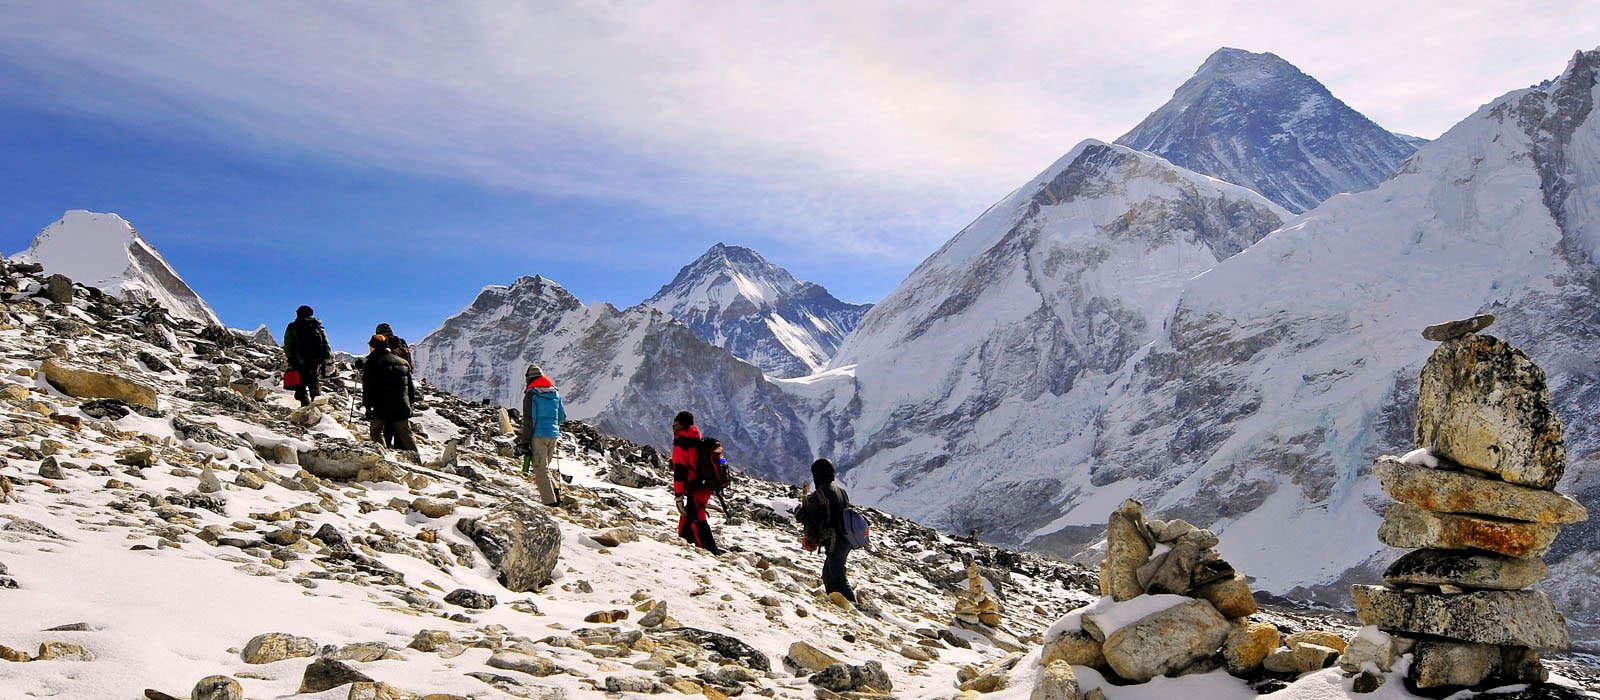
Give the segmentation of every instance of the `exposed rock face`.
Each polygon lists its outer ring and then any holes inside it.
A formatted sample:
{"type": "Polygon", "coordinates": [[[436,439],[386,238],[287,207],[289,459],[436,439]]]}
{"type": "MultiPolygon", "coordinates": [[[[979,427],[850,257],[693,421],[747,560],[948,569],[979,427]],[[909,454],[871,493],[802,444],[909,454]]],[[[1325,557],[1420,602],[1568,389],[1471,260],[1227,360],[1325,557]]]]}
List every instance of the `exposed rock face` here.
{"type": "Polygon", "coordinates": [[[1402,162],[1418,148],[1416,144],[1399,135],[1388,132],[1332,95],[1322,84],[1274,54],[1222,48],[1211,55],[1192,78],[1177,89],[1172,99],[1116,142],[1163,156],[1175,164],[1253,189],[1295,212],[1307,211],[1337,193],[1369,191],[1398,170],[1402,162]]]}
{"type": "Polygon", "coordinates": [[[1394,547],[1411,548],[1480,549],[1516,557],[1539,556],[1546,552],[1559,532],[1558,525],[1497,520],[1458,515],[1431,513],[1410,504],[1398,503],[1390,508],[1379,531],[1379,541],[1394,547]]]}
{"type": "Polygon", "coordinates": [[[1416,585],[1450,585],[1472,589],[1517,590],[1530,586],[1546,576],[1548,568],[1541,559],[1512,557],[1484,552],[1438,549],[1418,549],[1403,556],[1391,564],[1384,574],[1385,582],[1395,586],[1416,585]]]}
{"type": "Polygon", "coordinates": [[[1121,677],[1134,682],[1145,682],[1157,676],[1184,668],[1198,660],[1216,653],[1230,632],[1229,622],[1206,601],[1196,600],[1156,613],[1113,632],[1105,640],[1103,648],[1108,665],[1121,677]]]}
{"type": "Polygon", "coordinates": [[[505,503],[482,517],[461,519],[455,526],[460,532],[472,539],[498,573],[500,583],[512,592],[536,591],[549,581],[560,554],[560,532],[558,526],[547,516],[531,507],[515,503],[505,503]]]}
{"type": "Polygon", "coordinates": [[[77,398],[90,398],[113,399],[154,409],[158,407],[158,393],[154,388],[120,375],[92,370],[72,365],[53,357],[45,360],[40,369],[50,384],[64,393],[77,398]]]}
{"type": "Polygon", "coordinates": [[[1469,514],[1540,523],[1571,524],[1589,519],[1587,510],[1573,498],[1552,491],[1473,476],[1461,471],[1450,471],[1402,463],[1398,458],[1386,456],[1378,458],[1373,471],[1380,479],[1386,492],[1397,501],[1438,513],[1469,514]]]}
{"type": "Polygon", "coordinates": [[[1456,594],[1405,593],[1378,586],[1357,585],[1352,588],[1358,618],[1364,623],[1387,630],[1495,645],[1513,645],[1545,650],[1565,650],[1572,644],[1564,618],[1555,608],[1548,595],[1540,591],[1486,591],[1456,594]]]}
{"type": "Polygon", "coordinates": [[[1554,487],[1564,473],[1566,462],[1562,423],[1555,412],[1544,372],[1521,351],[1492,336],[1472,334],[1442,343],[1425,366],[1420,379],[1416,443],[1420,447],[1428,447],[1461,465],[1497,475],[1506,481],[1546,490],[1554,487]]]}

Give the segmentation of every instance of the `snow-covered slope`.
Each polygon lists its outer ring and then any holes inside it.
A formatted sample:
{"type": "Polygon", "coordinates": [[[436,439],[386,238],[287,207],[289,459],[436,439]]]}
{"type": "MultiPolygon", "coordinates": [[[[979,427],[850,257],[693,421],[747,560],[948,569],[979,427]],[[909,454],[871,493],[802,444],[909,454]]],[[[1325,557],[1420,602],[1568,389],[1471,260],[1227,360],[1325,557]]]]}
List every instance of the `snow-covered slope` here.
{"type": "Polygon", "coordinates": [[[979,528],[986,540],[1013,540],[1053,519],[1064,488],[1060,472],[1086,453],[1097,407],[1123,365],[1158,335],[1184,283],[1277,228],[1288,213],[1254,192],[1178,168],[1155,156],[1089,139],[977,219],[930,258],[870,313],[836,356],[830,372],[784,384],[817,408],[810,432],[820,449],[850,466],[847,479],[858,499],[955,531],[979,528]]]}
{"type": "Polygon", "coordinates": [[[217,316],[201,297],[185,283],[159,253],[145,241],[129,223],[116,214],[73,210],[65,213],[61,219],[42,230],[27,250],[14,256],[17,261],[42,264],[48,273],[65,275],[73,280],[120,297],[144,297],[158,302],[176,316],[207,324],[221,324],[217,316]]]}
{"type": "Polygon", "coordinates": [[[679,410],[693,410],[703,430],[722,439],[731,454],[764,476],[790,476],[803,472],[807,463],[776,456],[804,455],[808,449],[791,407],[793,401],[764,377],[760,369],[696,337],[687,327],[657,309],[642,305],[623,311],[604,303],[585,304],[555,282],[537,276],[520,278],[510,286],[487,286],[473,303],[413,346],[418,373],[443,388],[473,399],[489,399],[503,406],[520,407],[524,368],[536,363],[557,383],[570,416],[588,421],[613,434],[648,444],[668,443],[670,418],[679,410]]]}
{"type": "Polygon", "coordinates": [[[1192,78],[1175,91],[1173,98],[1116,142],[1156,154],[1180,166],[1256,190],[1294,212],[1306,211],[1336,193],[1367,191],[1394,173],[1423,140],[1389,133],[1333,96],[1322,84],[1274,54],[1223,48],[1211,55],[1192,78]]]}
{"type": "MultiPolygon", "coordinates": [[[[1578,53],[1558,80],[1498,98],[1419,151],[1396,176],[1373,191],[1334,198],[1189,283],[1155,343],[1129,364],[1096,420],[1100,428],[1086,449],[1066,460],[1058,506],[1063,520],[1037,532],[1041,544],[1065,546],[1090,534],[1078,529],[1108,499],[1138,493],[1158,511],[1219,529],[1230,561],[1259,576],[1256,586],[1275,592],[1342,600],[1349,578],[1370,579],[1374,563],[1388,559],[1370,536],[1379,522],[1376,480],[1365,477],[1375,455],[1409,449],[1418,370],[1434,346],[1418,333],[1425,324],[1490,311],[1500,319],[1488,332],[1513,342],[1545,369],[1566,429],[1568,468],[1562,487],[1594,509],[1600,502],[1600,428],[1592,418],[1600,399],[1600,367],[1595,350],[1600,333],[1600,120],[1593,115],[1600,50],[1578,53]]],[[[1581,626],[1595,622],[1593,524],[1565,531],[1552,554],[1552,586],[1581,626]]]]}
{"type": "Polygon", "coordinates": [[[683,322],[702,340],[725,349],[776,377],[793,377],[809,374],[823,367],[871,306],[840,302],[819,285],[795,279],[791,273],[770,263],[752,249],[717,244],[683,270],[644,304],[660,310],[683,322]]]}

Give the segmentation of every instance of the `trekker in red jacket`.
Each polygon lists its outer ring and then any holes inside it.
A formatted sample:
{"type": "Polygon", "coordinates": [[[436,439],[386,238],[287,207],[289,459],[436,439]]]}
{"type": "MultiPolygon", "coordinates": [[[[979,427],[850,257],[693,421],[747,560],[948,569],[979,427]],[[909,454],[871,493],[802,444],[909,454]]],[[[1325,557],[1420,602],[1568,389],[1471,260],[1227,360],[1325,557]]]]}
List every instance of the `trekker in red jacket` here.
{"type": "Polygon", "coordinates": [[[673,446],[671,459],[674,477],[673,489],[678,510],[680,514],[679,533],[685,540],[714,554],[721,554],[722,550],[716,544],[707,519],[706,507],[713,494],[713,490],[705,485],[696,469],[696,457],[700,443],[701,434],[694,424],[695,418],[689,411],[680,411],[672,422],[673,446]]]}

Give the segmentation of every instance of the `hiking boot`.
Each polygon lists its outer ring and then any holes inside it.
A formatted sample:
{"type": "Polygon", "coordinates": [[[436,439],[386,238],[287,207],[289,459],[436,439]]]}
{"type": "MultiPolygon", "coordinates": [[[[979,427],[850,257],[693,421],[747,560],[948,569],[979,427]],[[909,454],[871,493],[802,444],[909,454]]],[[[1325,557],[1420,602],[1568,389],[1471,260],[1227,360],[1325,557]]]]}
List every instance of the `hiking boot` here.
{"type": "Polygon", "coordinates": [[[852,610],[852,604],[842,593],[835,591],[828,594],[828,599],[836,606],[847,611],[852,610]]]}

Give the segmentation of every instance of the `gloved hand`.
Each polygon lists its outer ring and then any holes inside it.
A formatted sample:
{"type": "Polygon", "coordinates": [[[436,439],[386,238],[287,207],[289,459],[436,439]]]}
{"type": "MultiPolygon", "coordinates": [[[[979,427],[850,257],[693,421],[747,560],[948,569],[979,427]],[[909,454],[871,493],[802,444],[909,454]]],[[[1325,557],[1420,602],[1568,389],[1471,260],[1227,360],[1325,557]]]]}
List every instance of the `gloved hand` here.
{"type": "Polygon", "coordinates": [[[680,494],[675,496],[675,503],[677,511],[682,514],[687,512],[687,501],[685,495],[680,494]]]}

